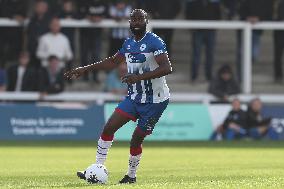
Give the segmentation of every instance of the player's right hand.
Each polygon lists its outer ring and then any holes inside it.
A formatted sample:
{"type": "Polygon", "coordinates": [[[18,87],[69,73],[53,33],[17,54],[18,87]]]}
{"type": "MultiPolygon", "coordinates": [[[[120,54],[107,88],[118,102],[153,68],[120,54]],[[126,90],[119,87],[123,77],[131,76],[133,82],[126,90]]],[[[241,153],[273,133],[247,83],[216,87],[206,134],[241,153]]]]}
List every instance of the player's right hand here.
{"type": "Polygon", "coordinates": [[[84,67],[79,67],[74,69],[73,69],[70,71],[64,73],[64,78],[67,79],[76,79],[84,74],[86,70],[85,69],[84,67]]]}

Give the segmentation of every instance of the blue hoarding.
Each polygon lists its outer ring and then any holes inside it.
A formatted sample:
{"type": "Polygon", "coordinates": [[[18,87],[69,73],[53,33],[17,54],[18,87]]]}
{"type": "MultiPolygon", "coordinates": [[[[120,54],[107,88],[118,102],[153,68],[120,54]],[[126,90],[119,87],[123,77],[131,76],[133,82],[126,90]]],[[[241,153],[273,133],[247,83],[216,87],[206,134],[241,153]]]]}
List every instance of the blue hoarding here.
{"type": "Polygon", "coordinates": [[[263,108],[262,112],[265,118],[266,117],[270,117],[272,118],[271,122],[271,126],[275,129],[273,130],[276,131],[279,140],[284,140],[284,106],[279,105],[273,105],[267,106],[267,105],[263,108]]]}
{"type": "Polygon", "coordinates": [[[103,106],[94,105],[88,106],[81,104],[66,104],[59,104],[8,104],[0,104],[0,139],[3,140],[21,140],[25,139],[30,140],[37,140],[41,139],[46,140],[67,140],[71,139],[84,140],[97,140],[101,133],[104,123],[104,110],[103,106]]]}

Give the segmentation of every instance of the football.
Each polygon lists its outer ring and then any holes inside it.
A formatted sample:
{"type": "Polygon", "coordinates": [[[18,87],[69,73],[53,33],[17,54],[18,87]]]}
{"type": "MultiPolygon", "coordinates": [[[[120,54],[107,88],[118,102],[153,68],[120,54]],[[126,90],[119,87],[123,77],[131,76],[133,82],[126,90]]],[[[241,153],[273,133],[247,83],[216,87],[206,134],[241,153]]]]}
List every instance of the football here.
{"type": "Polygon", "coordinates": [[[86,180],[88,183],[95,184],[106,184],[108,179],[108,172],[105,166],[101,164],[92,164],[86,169],[85,174],[86,180]]]}

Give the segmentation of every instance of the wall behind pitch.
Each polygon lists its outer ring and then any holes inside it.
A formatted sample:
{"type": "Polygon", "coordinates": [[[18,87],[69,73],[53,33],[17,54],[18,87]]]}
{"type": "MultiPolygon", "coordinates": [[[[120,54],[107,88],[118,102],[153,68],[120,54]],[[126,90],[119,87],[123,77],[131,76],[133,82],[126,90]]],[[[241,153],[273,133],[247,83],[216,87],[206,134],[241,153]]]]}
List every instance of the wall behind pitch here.
{"type": "Polygon", "coordinates": [[[98,140],[104,124],[104,115],[103,106],[94,105],[88,106],[81,104],[67,104],[61,103],[59,104],[48,105],[30,104],[0,104],[0,139],[3,140],[98,140]]]}

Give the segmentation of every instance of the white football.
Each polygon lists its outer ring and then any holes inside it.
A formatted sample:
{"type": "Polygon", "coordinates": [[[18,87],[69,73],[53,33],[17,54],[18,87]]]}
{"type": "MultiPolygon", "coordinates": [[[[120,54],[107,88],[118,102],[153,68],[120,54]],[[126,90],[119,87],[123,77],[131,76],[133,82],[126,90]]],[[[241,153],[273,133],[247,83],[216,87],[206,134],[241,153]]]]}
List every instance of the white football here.
{"type": "Polygon", "coordinates": [[[98,183],[99,184],[106,184],[108,179],[108,172],[105,166],[101,164],[92,164],[86,169],[85,173],[86,181],[89,183],[94,184],[98,183]]]}

